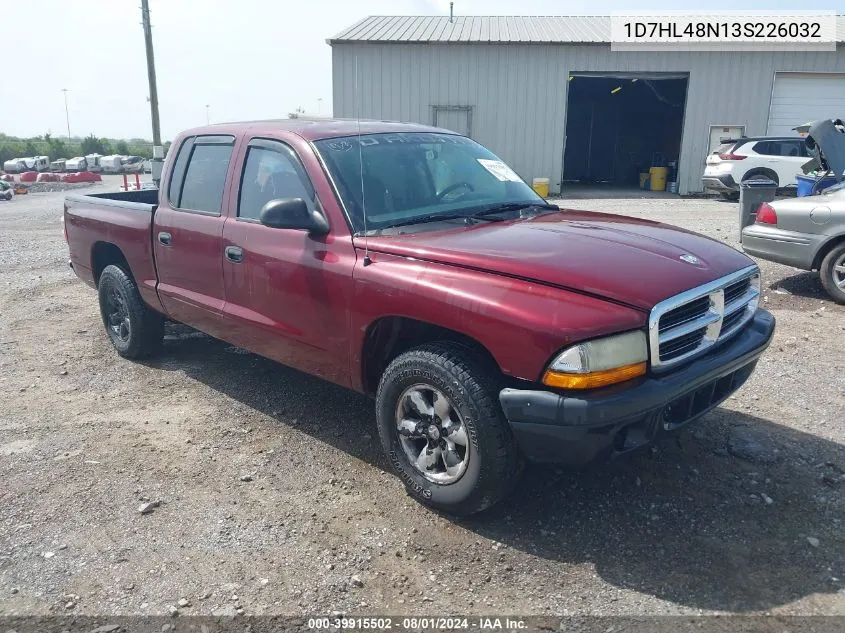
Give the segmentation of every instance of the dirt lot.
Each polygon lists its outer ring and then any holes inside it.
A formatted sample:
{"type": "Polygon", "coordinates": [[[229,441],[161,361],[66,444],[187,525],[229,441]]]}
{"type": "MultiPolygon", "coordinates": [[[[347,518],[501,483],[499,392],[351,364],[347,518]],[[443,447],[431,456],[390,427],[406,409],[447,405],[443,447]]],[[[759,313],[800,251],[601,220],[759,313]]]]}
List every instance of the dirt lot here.
{"type": "MultiPolygon", "coordinates": [[[[99,321],[95,294],[70,273],[59,220],[63,193],[41,193],[0,205],[0,614],[165,614],[184,597],[183,614],[406,613],[451,614],[683,614],[730,612],[845,614],[845,309],[826,299],[815,276],[763,262],[764,304],[779,319],[776,339],[745,388],[681,437],[631,461],[581,472],[532,467],[510,500],[472,520],[452,521],[410,501],[380,453],[371,404],[364,398],[198,334],[171,330],[162,358],[141,365],[123,360],[111,350],[99,321]],[[139,506],[149,500],[162,502],[151,514],[139,514],[139,506]]],[[[574,200],[570,205],[661,219],[736,244],[736,205],[712,200],[574,200]]]]}

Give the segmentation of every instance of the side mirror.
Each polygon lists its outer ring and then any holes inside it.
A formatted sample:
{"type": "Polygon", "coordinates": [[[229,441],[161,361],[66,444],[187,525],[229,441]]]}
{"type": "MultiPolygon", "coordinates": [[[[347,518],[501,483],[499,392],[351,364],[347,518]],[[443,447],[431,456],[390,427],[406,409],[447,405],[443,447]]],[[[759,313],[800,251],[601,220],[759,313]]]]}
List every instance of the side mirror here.
{"type": "Polygon", "coordinates": [[[267,202],[260,211],[259,218],[260,223],[271,228],[305,230],[312,234],[322,235],[328,233],[329,227],[325,218],[315,210],[310,210],[304,200],[300,198],[289,198],[287,199],[277,199],[267,202]]]}

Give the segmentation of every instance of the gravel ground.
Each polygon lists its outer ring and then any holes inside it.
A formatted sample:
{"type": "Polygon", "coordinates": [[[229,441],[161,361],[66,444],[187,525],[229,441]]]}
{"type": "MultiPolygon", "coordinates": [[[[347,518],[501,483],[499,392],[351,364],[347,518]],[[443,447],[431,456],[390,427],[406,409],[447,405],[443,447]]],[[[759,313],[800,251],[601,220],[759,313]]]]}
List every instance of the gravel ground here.
{"type": "MultiPolygon", "coordinates": [[[[99,321],[95,293],[71,275],[61,234],[62,193],[35,193],[0,206],[0,481],[0,614],[169,614],[303,614],[358,613],[574,615],[740,613],[845,614],[845,429],[845,309],[826,299],[815,275],[763,262],[764,304],[779,319],[775,340],[746,387],[684,434],[633,460],[578,472],[532,466],[510,500],[473,519],[454,521],[411,502],[381,455],[369,400],[188,330],[169,329],[165,354],[147,364],[124,361],[111,350],[99,321]]],[[[736,245],[736,205],[710,200],[616,199],[569,201],[567,205],[665,220],[736,245]]]]}

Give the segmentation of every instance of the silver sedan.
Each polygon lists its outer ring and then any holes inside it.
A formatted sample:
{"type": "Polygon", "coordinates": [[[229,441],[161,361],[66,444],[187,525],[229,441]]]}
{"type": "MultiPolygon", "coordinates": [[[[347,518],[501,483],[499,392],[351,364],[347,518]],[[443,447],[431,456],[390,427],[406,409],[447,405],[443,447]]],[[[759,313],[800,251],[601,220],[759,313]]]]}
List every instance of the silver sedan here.
{"type": "Polygon", "coordinates": [[[749,255],[806,270],[818,270],[823,287],[836,302],[845,304],[845,183],[841,183],[819,195],[790,199],[786,199],[764,204],[758,209],[756,222],[742,230],[742,248],[749,255]]]}

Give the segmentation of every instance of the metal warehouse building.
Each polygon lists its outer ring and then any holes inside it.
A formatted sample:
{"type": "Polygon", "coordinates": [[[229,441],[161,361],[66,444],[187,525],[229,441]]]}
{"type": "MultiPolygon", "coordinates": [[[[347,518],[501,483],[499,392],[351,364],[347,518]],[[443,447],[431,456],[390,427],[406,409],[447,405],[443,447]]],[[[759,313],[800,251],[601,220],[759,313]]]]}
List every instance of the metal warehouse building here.
{"type": "Polygon", "coordinates": [[[791,128],[814,118],[845,118],[845,17],[839,15],[835,52],[611,52],[609,17],[443,17],[375,16],[366,18],[329,40],[333,57],[333,107],[335,116],[407,121],[432,124],[467,134],[504,158],[528,183],[535,177],[549,177],[553,192],[572,181],[638,186],[638,172],[656,162],[676,162],[679,193],[700,192],[705,156],[722,138],[743,135],[795,135],[791,128]]]}

